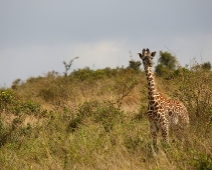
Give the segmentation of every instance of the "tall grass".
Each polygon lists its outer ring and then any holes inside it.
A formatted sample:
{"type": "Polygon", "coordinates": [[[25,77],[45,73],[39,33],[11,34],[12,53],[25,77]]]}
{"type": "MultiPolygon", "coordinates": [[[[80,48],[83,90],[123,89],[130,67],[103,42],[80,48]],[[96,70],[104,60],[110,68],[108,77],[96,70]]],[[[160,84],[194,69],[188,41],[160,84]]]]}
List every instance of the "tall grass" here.
{"type": "Polygon", "coordinates": [[[0,154],[0,169],[102,169],[179,169],[212,169],[212,144],[211,137],[212,126],[211,93],[212,83],[211,79],[212,73],[207,70],[184,69],[178,74],[172,75],[169,79],[160,77],[156,78],[160,90],[173,98],[177,98],[184,102],[188,110],[191,121],[190,126],[187,130],[173,129],[170,134],[171,142],[169,147],[164,146],[159,143],[158,148],[153,147],[148,121],[145,114],[147,107],[147,84],[144,73],[140,71],[127,68],[120,68],[112,69],[108,68],[96,71],[87,69],[76,70],[69,75],[63,76],[55,72],[51,72],[42,77],[30,78],[25,82],[16,81],[10,90],[2,91],[12,96],[10,100],[6,100],[5,96],[0,96],[1,100],[1,109],[0,132],[1,141],[0,154]]]}

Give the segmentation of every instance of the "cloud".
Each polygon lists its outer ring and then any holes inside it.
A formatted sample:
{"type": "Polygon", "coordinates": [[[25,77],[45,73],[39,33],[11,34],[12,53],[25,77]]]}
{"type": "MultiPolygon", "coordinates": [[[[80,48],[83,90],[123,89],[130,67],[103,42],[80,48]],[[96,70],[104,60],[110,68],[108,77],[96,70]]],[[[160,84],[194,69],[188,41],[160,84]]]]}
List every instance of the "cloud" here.
{"type": "Polygon", "coordinates": [[[118,41],[106,40],[104,41],[95,42],[89,43],[65,44],[60,44],[52,46],[28,46],[20,48],[8,48],[0,51],[0,69],[1,73],[6,73],[0,75],[0,80],[6,80],[4,82],[0,82],[0,86],[4,83],[8,86],[17,78],[24,80],[32,76],[37,76],[47,72],[53,70],[57,71],[61,73],[64,71],[64,66],[62,62],[64,61],[68,62],[75,57],[79,55],[79,59],[75,60],[72,66],[72,70],[80,68],[89,67],[92,69],[97,69],[102,68],[109,67],[113,68],[118,66],[120,67],[123,65],[127,66],[129,58],[129,51],[126,47],[126,43],[123,41],[118,41]]]}
{"type": "Polygon", "coordinates": [[[96,69],[100,68],[109,67],[115,68],[113,67],[119,66],[126,65],[127,61],[127,57],[129,59],[128,51],[130,51],[126,48],[126,44],[124,42],[108,41],[100,41],[100,42],[85,44],[87,43],[81,43],[74,46],[73,56],[79,56],[80,60],[78,65],[79,67],[88,66],[92,66],[93,68],[94,64],[96,69]]]}

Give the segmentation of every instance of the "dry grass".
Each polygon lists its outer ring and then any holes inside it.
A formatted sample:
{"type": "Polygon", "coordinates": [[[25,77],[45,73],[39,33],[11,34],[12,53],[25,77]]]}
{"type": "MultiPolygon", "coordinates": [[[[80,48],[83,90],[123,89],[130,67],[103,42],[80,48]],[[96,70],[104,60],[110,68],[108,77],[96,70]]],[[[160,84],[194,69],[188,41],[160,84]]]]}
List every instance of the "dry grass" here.
{"type": "MultiPolygon", "coordinates": [[[[64,77],[58,75],[54,73],[48,73],[44,78],[30,78],[27,82],[17,85],[13,90],[14,95],[21,100],[26,102],[32,100],[40,103],[43,109],[41,115],[27,115],[23,112],[24,118],[17,128],[13,130],[1,128],[1,136],[8,135],[5,142],[1,145],[0,152],[0,169],[76,169],[87,170],[91,169],[112,170],[131,169],[135,170],[145,169],[149,170],[201,169],[201,168],[210,169],[211,165],[212,146],[211,139],[211,130],[206,132],[202,125],[197,126],[196,116],[190,111],[191,123],[190,128],[186,131],[172,131],[170,135],[171,141],[171,146],[165,146],[161,143],[156,147],[152,146],[152,141],[149,129],[149,123],[146,118],[145,113],[147,106],[147,85],[145,76],[142,72],[137,73],[124,69],[113,70],[113,76],[103,76],[99,78],[85,77],[83,80],[78,77],[71,75],[64,77]],[[205,133],[199,134],[198,130],[205,133]]],[[[187,88],[186,83],[193,83],[188,81],[181,81],[179,77],[168,80],[161,78],[157,78],[159,89],[167,95],[177,97],[181,99],[189,106],[185,99],[189,97],[190,93],[185,97],[179,90],[182,87],[187,88]]],[[[1,118],[1,122],[12,121],[10,114],[4,113],[4,117],[1,118]]],[[[211,116],[210,108],[207,115],[211,116]]],[[[190,96],[190,100],[194,100],[190,96]]],[[[203,122],[207,120],[200,120],[203,122]]]]}

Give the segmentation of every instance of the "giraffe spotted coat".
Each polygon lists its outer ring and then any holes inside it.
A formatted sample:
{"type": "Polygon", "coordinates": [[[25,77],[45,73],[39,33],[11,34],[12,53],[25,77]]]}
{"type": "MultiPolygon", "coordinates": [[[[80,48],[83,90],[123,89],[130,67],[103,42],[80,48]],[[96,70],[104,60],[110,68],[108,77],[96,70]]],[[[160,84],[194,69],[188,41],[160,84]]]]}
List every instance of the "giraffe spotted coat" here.
{"type": "Polygon", "coordinates": [[[162,132],[162,136],[164,140],[164,141],[169,142],[169,126],[172,124],[176,125],[177,124],[185,125],[189,123],[189,119],[187,110],[185,106],[180,101],[167,99],[160,93],[158,91],[155,85],[154,76],[152,70],[152,60],[156,53],[157,52],[154,52],[150,53],[149,49],[143,49],[142,53],[138,53],[140,58],[142,59],[148,83],[148,108],[147,115],[149,119],[150,123],[150,128],[153,139],[154,142],[157,143],[157,135],[160,129],[162,132]]]}

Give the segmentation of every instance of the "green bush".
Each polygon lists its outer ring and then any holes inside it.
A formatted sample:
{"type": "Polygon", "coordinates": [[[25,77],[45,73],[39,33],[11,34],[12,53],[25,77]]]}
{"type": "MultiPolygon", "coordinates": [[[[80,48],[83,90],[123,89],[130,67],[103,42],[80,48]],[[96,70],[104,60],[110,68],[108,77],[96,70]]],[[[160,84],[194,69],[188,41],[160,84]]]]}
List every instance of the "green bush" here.
{"type": "Polygon", "coordinates": [[[112,75],[113,74],[113,70],[108,68],[95,70],[91,70],[89,67],[85,67],[87,68],[75,70],[69,75],[72,77],[77,79],[81,81],[93,80],[97,80],[105,78],[112,75]]]}
{"type": "Polygon", "coordinates": [[[212,156],[208,154],[202,153],[193,153],[193,159],[191,161],[191,165],[197,169],[200,170],[212,170],[212,156]]]}
{"type": "Polygon", "coordinates": [[[123,112],[115,107],[114,106],[113,104],[108,101],[107,102],[101,103],[99,105],[96,109],[94,113],[94,119],[96,122],[100,122],[103,126],[106,132],[108,132],[113,129],[113,127],[117,122],[122,120],[123,116],[123,112]]]}
{"type": "Polygon", "coordinates": [[[171,72],[170,72],[169,68],[164,65],[160,64],[158,64],[155,69],[156,75],[160,76],[167,77],[169,76],[171,72]]]}
{"type": "Polygon", "coordinates": [[[17,115],[22,112],[23,113],[32,114],[36,115],[40,113],[42,109],[41,110],[41,105],[39,103],[32,101],[22,102],[15,97],[12,91],[8,90],[7,90],[0,92],[0,109],[1,113],[3,111],[17,115]]]}
{"type": "Polygon", "coordinates": [[[78,112],[75,117],[71,120],[70,124],[70,128],[74,131],[80,126],[78,125],[85,123],[87,119],[90,119],[90,121],[94,121],[94,122],[102,124],[106,132],[111,131],[116,121],[120,120],[120,122],[122,117],[123,119],[123,112],[118,109],[111,103],[107,101],[103,103],[95,100],[96,101],[91,101],[83,103],[80,107],[79,106],[78,112]]]}
{"type": "Polygon", "coordinates": [[[141,61],[137,61],[131,60],[130,59],[128,68],[135,70],[137,72],[139,72],[140,71],[141,61]]]}
{"type": "Polygon", "coordinates": [[[32,101],[28,101],[24,103],[23,106],[24,110],[27,114],[31,114],[38,115],[41,111],[41,105],[39,103],[32,101]]]}
{"type": "Polygon", "coordinates": [[[168,78],[172,72],[176,70],[176,61],[175,57],[168,52],[164,52],[160,51],[160,59],[159,57],[158,62],[159,64],[155,67],[155,71],[158,76],[162,76],[166,78],[168,78]]]}
{"type": "Polygon", "coordinates": [[[16,99],[12,91],[8,90],[4,90],[6,91],[2,91],[0,95],[0,109],[1,113],[4,109],[4,111],[12,113],[17,114],[20,112],[22,106],[22,102],[21,104],[20,100],[16,99]]]}
{"type": "Polygon", "coordinates": [[[210,71],[212,67],[210,62],[206,62],[202,64],[201,63],[201,67],[206,70],[210,71]]]}

